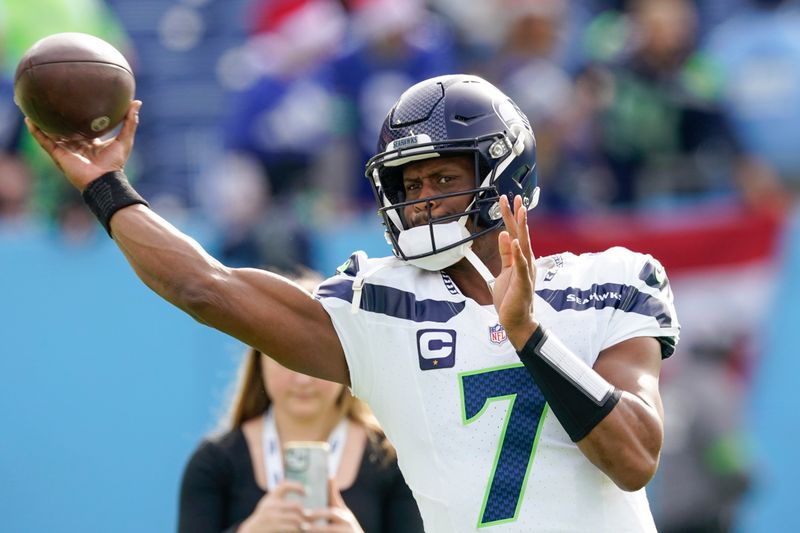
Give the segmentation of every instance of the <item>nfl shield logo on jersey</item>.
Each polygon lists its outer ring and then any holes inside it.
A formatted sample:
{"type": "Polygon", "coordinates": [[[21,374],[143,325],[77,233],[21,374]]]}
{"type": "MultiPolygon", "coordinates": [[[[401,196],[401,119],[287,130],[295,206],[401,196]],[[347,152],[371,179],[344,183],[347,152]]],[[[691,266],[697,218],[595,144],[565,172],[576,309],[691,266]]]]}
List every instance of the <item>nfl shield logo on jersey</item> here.
{"type": "Polygon", "coordinates": [[[507,334],[505,330],[502,325],[498,323],[498,324],[489,327],[489,333],[490,341],[495,344],[501,344],[507,340],[507,334]]]}

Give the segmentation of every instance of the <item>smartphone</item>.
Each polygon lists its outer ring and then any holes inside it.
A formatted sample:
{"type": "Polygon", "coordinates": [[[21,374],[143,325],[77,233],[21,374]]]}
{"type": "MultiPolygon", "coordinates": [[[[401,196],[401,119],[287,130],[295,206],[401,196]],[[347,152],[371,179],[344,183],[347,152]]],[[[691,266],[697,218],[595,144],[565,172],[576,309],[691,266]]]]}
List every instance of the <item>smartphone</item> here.
{"type": "Polygon", "coordinates": [[[296,498],[302,503],[304,508],[311,510],[326,508],[329,506],[328,497],[328,480],[329,474],[328,469],[329,446],[328,442],[304,441],[295,441],[284,444],[284,470],[286,479],[298,482],[304,487],[305,495],[290,493],[289,498],[296,498]]]}

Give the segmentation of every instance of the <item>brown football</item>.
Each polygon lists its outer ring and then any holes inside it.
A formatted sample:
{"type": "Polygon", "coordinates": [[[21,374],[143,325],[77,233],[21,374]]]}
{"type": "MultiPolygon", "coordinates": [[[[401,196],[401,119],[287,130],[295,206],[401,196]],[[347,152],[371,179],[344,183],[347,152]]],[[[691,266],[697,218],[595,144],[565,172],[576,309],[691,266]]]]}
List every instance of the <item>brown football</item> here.
{"type": "Polygon", "coordinates": [[[39,128],[55,137],[69,139],[90,139],[104,135],[116,127],[123,119],[135,93],[135,82],[131,67],[123,55],[109,43],[91,35],[79,33],[59,33],[41,39],[28,50],[20,61],[15,74],[14,99],[24,114],[32,120],[39,128]]]}

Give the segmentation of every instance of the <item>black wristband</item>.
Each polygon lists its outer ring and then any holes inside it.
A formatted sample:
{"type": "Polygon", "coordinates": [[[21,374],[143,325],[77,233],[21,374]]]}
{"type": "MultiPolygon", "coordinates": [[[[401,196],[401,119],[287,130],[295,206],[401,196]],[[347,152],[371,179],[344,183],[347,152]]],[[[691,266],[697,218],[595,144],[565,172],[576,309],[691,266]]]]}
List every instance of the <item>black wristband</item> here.
{"type": "MultiPolygon", "coordinates": [[[[535,382],[539,387],[553,412],[573,442],[577,442],[582,439],[611,412],[621,397],[621,391],[608,384],[609,392],[599,402],[563,371],[550,362],[542,353],[542,348],[548,340],[548,333],[539,325],[521,350],[517,352],[520,359],[535,382]]],[[[596,375],[593,379],[603,379],[596,375]]],[[[595,372],[587,366],[589,372],[595,372]]]]}
{"type": "Polygon", "coordinates": [[[149,207],[149,205],[133,188],[122,171],[111,171],[94,180],[84,189],[82,196],[84,201],[112,238],[110,224],[111,219],[116,212],[125,207],[136,204],[142,204],[149,207]]]}

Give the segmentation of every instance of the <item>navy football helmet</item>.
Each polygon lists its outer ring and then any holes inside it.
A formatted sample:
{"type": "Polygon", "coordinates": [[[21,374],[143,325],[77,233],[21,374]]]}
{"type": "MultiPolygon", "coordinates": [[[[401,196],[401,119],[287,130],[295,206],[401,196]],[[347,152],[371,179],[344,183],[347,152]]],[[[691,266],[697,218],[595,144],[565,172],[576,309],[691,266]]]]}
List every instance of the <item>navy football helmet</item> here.
{"type": "Polygon", "coordinates": [[[514,196],[521,195],[525,208],[532,209],[538,200],[535,140],[529,121],[512,100],[493,85],[479,77],[468,75],[447,75],[426,80],[411,87],[403,94],[385,119],[378,143],[377,154],[367,162],[366,174],[372,185],[386,229],[387,238],[397,257],[432,270],[446,267],[460,259],[465,254],[449,252],[450,259],[443,261],[413,261],[459,247],[463,250],[468,249],[474,239],[503,225],[499,204],[500,195],[506,195],[512,203],[514,196]],[[406,201],[402,173],[402,166],[413,161],[469,153],[474,157],[475,187],[462,192],[406,201]],[[473,199],[465,213],[431,218],[431,201],[457,195],[471,195],[473,199]],[[427,229],[417,232],[413,239],[404,239],[404,233],[413,233],[404,220],[403,210],[411,204],[426,203],[429,215],[427,229]],[[461,225],[454,231],[438,231],[456,221],[461,225]],[[466,222],[471,219],[473,223],[466,230],[466,222]],[[419,246],[420,237],[427,243],[419,246]]]}

